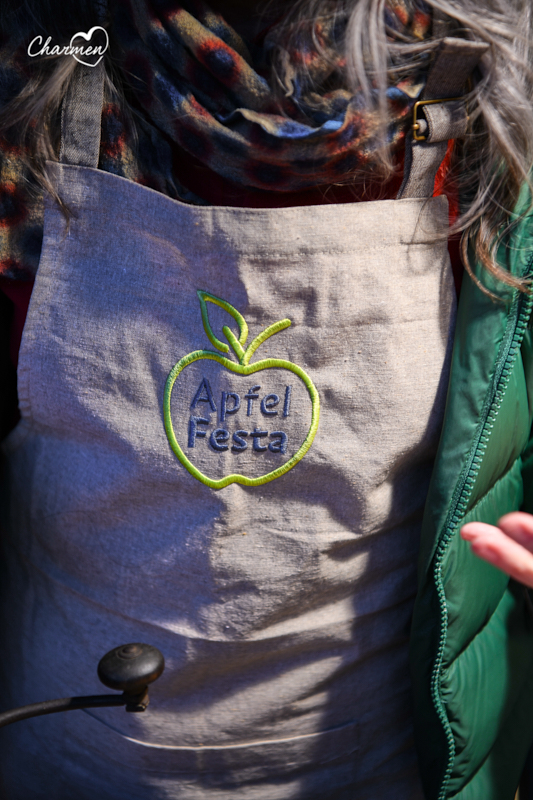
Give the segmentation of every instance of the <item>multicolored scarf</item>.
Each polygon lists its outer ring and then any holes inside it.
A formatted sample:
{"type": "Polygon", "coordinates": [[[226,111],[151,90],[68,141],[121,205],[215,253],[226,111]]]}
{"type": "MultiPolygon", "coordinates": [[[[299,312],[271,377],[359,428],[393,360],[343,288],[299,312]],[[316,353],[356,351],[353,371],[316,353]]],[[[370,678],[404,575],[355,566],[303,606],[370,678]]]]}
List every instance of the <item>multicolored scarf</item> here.
{"type": "MultiPolygon", "coordinates": [[[[273,32],[248,43],[202,0],[110,0],[110,54],[122,74],[125,93],[134,114],[135,132],[124,112],[115,102],[104,103],[99,168],[138,182],[185,202],[206,202],[178,183],[173,165],[177,150],[186,151],[208,168],[233,183],[269,192],[287,192],[344,182],[357,171],[372,169],[377,140],[377,120],[365,110],[361,95],[351,93],[346,86],[340,44],[342,31],[329,22],[317,25],[321,52],[310,48],[306,38],[299,44],[288,98],[272,90],[271,62],[273,32]]],[[[42,237],[42,197],[29,192],[30,178],[21,164],[19,144],[0,139],[0,274],[15,279],[31,279],[37,268],[42,237]]],[[[27,80],[29,58],[24,56],[33,34],[29,31],[17,49],[11,40],[0,47],[0,103],[8,102],[27,80]]],[[[392,123],[388,133],[393,150],[401,145],[413,103],[423,87],[423,73],[389,88],[387,95],[392,123]]],[[[388,27],[423,39],[429,33],[431,17],[422,0],[389,0],[386,10],[388,27]]]]}

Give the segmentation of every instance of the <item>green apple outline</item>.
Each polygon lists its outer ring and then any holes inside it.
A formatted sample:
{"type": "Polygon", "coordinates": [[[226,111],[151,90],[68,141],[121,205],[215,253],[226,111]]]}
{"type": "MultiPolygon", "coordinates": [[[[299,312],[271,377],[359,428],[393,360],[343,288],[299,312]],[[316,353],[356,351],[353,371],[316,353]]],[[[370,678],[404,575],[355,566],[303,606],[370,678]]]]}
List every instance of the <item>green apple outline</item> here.
{"type": "Polygon", "coordinates": [[[270,358],[249,364],[250,359],[262,343],[275,334],[289,327],[292,322],[288,319],[281,320],[269,326],[261,333],[244,349],[248,335],[248,327],[244,318],[235,308],[225,301],[207,292],[198,289],[203,325],[209,340],[216,348],[224,353],[229,353],[231,348],[239,360],[238,363],[207,349],[194,351],[183,357],[173,368],[169,374],[165,385],[163,405],[165,431],[172,449],[179,460],[191,475],[212,489],[220,489],[235,483],[247,486],[256,486],[265,484],[283,475],[295,466],[305,455],[311,446],[318,428],[320,411],[320,400],[318,392],[312,381],[305,371],[295,364],[282,359],[270,358]],[[256,478],[249,478],[236,472],[218,480],[214,480],[205,475],[191,463],[181,448],[176,438],[171,417],[171,394],[176,380],[185,367],[198,360],[204,359],[216,361],[231,372],[242,375],[250,375],[268,368],[277,368],[286,369],[297,375],[304,383],[309,393],[312,403],[311,425],[304,441],[298,450],[285,464],[266,474],[256,478]],[[215,336],[209,322],[207,302],[211,302],[228,312],[237,323],[239,330],[238,339],[228,325],[222,328],[230,346],[215,336]]]}

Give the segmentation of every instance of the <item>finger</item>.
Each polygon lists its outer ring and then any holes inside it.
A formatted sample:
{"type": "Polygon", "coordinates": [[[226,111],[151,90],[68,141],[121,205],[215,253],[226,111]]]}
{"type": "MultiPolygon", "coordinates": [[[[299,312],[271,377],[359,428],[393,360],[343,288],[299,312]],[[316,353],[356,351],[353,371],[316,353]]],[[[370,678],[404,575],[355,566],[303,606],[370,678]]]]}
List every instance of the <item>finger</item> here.
{"type": "Polygon", "coordinates": [[[473,522],[465,524],[461,529],[461,534],[462,538],[471,541],[480,536],[488,535],[492,532],[499,532],[499,528],[490,524],[479,522],[473,522]]]}
{"type": "Polygon", "coordinates": [[[513,512],[502,517],[498,522],[498,527],[511,538],[531,551],[533,551],[533,515],[521,512],[513,512]]]}
{"type": "Polygon", "coordinates": [[[533,588],[533,554],[509,537],[499,529],[482,523],[470,523],[462,529],[461,534],[470,541],[472,551],[478,556],[497,567],[520,582],[533,588]]]}

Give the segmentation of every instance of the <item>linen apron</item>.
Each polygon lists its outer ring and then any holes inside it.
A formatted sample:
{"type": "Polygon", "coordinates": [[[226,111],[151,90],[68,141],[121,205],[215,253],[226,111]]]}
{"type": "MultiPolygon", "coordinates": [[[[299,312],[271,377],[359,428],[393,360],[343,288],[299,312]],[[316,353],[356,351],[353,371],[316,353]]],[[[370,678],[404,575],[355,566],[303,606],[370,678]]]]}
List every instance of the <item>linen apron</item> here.
{"type": "MultiPolygon", "coordinates": [[[[95,800],[170,798],[228,800],[347,799],[414,800],[421,797],[412,738],[407,642],[414,596],[421,516],[443,415],[456,301],[446,242],[435,238],[447,220],[447,200],[441,197],[264,210],[186,205],[125,179],[64,158],[47,166],[55,187],[73,212],[69,227],[57,205],[47,200],[43,249],[22,342],[18,372],[21,421],[4,444],[6,496],[1,678],[5,708],[55,697],[102,692],[94,671],[99,658],[114,645],[143,640],[164,652],[167,670],[151,690],[151,705],[144,715],[106,708],[23,721],[1,732],[2,797],[95,800]]],[[[99,137],[99,113],[88,126],[73,133],[93,148],[99,137]]]]}

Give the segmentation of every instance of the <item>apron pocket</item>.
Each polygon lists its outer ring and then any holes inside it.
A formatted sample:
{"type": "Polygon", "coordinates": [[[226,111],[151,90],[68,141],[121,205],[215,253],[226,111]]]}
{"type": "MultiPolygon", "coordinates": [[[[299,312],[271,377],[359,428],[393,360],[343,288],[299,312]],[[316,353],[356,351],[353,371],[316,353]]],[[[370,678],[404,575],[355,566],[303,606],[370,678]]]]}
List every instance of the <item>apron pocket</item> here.
{"type": "Polygon", "coordinates": [[[246,777],[247,780],[261,780],[271,777],[281,778],[298,772],[310,765],[331,765],[354,758],[358,749],[359,724],[350,723],[317,733],[276,740],[254,741],[239,745],[186,747],[162,745],[155,745],[125,736],[87,711],[88,723],[88,731],[94,731],[88,746],[98,752],[102,758],[114,760],[135,770],[161,772],[194,776],[205,773],[246,777]]]}

